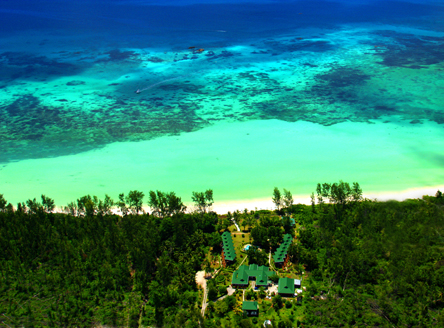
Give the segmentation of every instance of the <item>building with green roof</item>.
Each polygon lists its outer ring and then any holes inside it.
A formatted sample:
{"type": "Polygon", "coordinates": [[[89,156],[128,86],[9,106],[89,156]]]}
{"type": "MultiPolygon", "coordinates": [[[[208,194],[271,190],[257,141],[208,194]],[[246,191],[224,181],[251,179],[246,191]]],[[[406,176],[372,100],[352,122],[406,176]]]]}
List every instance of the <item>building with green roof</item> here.
{"type": "Polygon", "coordinates": [[[222,234],[222,260],[224,267],[234,262],[236,258],[236,254],[233,243],[231,235],[231,233],[227,231],[222,234]]]}
{"type": "Polygon", "coordinates": [[[284,217],[281,219],[288,218],[290,220],[290,224],[291,226],[295,226],[296,224],[296,223],[295,219],[294,219],[290,217],[284,217]]]}
{"type": "Polygon", "coordinates": [[[258,316],[259,312],[259,309],[258,302],[254,301],[243,301],[242,306],[242,311],[248,315],[249,316],[258,316]]]}
{"type": "Polygon", "coordinates": [[[278,285],[278,294],[285,297],[293,297],[295,292],[295,290],[294,279],[288,278],[279,278],[278,285]]]}
{"type": "Polygon", "coordinates": [[[235,287],[245,288],[249,285],[249,281],[252,280],[256,281],[256,286],[265,288],[268,287],[269,277],[275,273],[270,271],[268,267],[264,266],[258,266],[255,264],[251,264],[250,266],[242,265],[233,273],[232,278],[232,286],[235,287]]]}
{"type": "Polygon", "coordinates": [[[273,255],[273,259],[275,263],[275,265],[281,267],[285,267],[286,264],[288,260],[288,249],[292,242],[293,238],[290,234],[285,234],[282,242],[273,255]]]}

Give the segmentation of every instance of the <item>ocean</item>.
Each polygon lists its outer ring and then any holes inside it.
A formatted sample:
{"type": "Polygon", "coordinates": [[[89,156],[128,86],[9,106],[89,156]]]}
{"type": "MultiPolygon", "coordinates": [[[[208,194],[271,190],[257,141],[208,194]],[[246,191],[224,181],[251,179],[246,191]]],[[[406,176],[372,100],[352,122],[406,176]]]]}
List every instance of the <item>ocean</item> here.
{"type": "Polygon", "coordinates": [[[301,1],[95,0],[86,1],[48,0],[3,0],[0,4],[0,193],[13,204],[45,194],[62,207],[88,193],[103,198],[107,194],[114,198],[131,190],[174,192],[190,205],[192,191],[213,190],[216,204],[270,200],[274,187],[289,189],[296,197],[308,199],[318,183],[343,181],[359,183],[365,194],[385,193],[391,195],[410,190],[436,189],[444,185],[444,4],[440,1],[349,1],[301,1]]]}

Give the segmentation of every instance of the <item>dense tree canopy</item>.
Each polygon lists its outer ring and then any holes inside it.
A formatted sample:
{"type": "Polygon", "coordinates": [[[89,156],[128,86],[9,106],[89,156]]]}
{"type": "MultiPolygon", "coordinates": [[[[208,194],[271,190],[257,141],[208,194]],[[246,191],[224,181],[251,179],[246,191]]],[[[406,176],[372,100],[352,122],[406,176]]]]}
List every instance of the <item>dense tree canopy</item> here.
{"type": "MultiPolygon", "coordinates": [[[[194,273],[200,269],[210,242],[219,242],[212,237],[217,220],[213,214],[195,215],[171,212],[162,219],[152,215],[133,215],[117,216],[98,210],[100,202],[95,196],[85,196],[79,199],[75,207],[75,215],[50,212],[52,205],[50,198],[42,196],[43,205],[34,199],[26,202],[26,206],[21,205],[21,210],[0,212],[0,313],[4,314],[0,320],[0,325],[19,326],[95,326],[100,323],[108,325],[137,327],[139,322],[146,326],[174,326],[179,313],[185,321],[199,317],[199,311],[194,312],[198,296],[194,273]]],[[[138,203],[130,204],[136,214],[138,203]]]]}
{"type": "MultiPolygon", "coordinates": [[[[195,279],[196,272],[203,269],[211,271],[209,252],[216,256],[221,253],[221,232],[231,225],[231,215],[219,216],[213,212],[201,211],[187,215],[181,198],[172,193],[150,191],[148,203],[153,210],[152,216],[140,211],[144,194],[136,190],[127,195],[121,194],[116,204],[107,194],[103,200],[87,194],[68,204],[64,213],[53,213],[54,201],[45,195],[19,203],[15,210],[0,193],[0,326],[94,327],[100,325],[134,327],[221,327],[220,320],[227,318],[224,326],[247,327],[261,325],[242,316],[241,303],[231,296],[208,305],[211,316],[203,319],[200,313],[200,296],[195,279]],[[111,214],[111,207],[119,206],[122,215],[111,214]]],[[[247,220],[254,246],[245,253],[248,263],[267,264],[269,251],[274,251],[281,242],[284,233],[296,234],[288,250],[291,264],[305,272],[304,312],[299,321],[306,327],[378,326],[383,327],[444,327],[444,198],[441,192],[415,200],[379,202],[363,199],[359,183],[319,184],[312,196],[313,206],[292,205],[292,218],[297,224],[295,229],[288,217],[281,218],[273,211],[235,213],[237,220],[247,220]]],[[[220,286],[209,280],[209,298],[214,299],[226,292],[226,285],[220,286]]],[[[291,303],[280,297],[274,297],[271,302],[275,311],[284,311],[291,303]]],[[[265,299],[265,291],[246,292],[247,299],[265,299]]],[[[289,326],[289,317],[279,319],[278,326],[289,326]]],[[[273,275],[275,281],[281,276],[273,275]]]]}

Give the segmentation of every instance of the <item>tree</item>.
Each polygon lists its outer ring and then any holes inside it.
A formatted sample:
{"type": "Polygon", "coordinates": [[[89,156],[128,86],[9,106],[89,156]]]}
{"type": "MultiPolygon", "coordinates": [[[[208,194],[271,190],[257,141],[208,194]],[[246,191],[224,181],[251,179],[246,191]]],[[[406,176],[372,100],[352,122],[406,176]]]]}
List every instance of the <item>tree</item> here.
{"type": "Polygon", "coordinates": [[[362,200],[362,190],[357,182],[353,182],[352,193],[352,200],[356,202],[362,200]]]}
{"type": "Polygon", "coordinates": [[[251,230],[251,237],[253,238],[254,242],[254,244],[263,246],[266,250],[269,246],[268,239],[268,233],[267,228],[266,228],[262,226],[257,226],[251,230]]]}
{"type": "Polygon", "coordinates": [[[262,300],[263,299],[266,297],[265,289],[262,285],[260,288],[259,286],[259,296],[262,300]]]}
{"type": "Polygon", "coordinates": [[[252,215],[247,215],[244,219],[244,221],[243,221],[245,225],[249,227],[249,229],[250,231],[253,227],[256,221],[252,215]]]}
{"type": "Polygon", "coordinates": [[[290,234],[294,237],[295,232],[293,224],[290,217],[287,216],[282,219],[282,225],[284,229],[284,232],[290,234]]]}
{"type": "Polygon", "coordinates": [[[311,201],[311,205],[312,211],[314,214],[315,210],[315,199],[314,192],[312,192],[312,194],[310,195],[311,201]]]}
{"type": "Polygon", "coordinates": [[[280,226],[272,226],[267,229],[268,234],[268,239],[270,246],[274,249],[276,249],[283,239],[284,232],[281,228],[280,226]]]}
{"type": "Polygon", "coordinates": [[[276,206],[278,211],[279,211],[281,206],[282,206],[282,196],[278,188],[276,187],[275,186],[273,193],[272,201],[276,206]]]}
{"type": "Polygon", "coordinates": [[[283,200],[284,207],[287,208],[288,211],[291,212],[291,207],[294,201],[293,197],[290,191],[284,188],[283,191],[284,191],[283,200]]]}
{"type": "Polygon", "coordinates": [[[185,212],[186,208],[182,201],[180,197],[176,196],[174,192],[166,193],[157,190],[156,192],[150,190],[148,204],[153,210],[153,214],[159,217],[164,218],[164,217],[185,212]]]}
{"type": "Polygon", "coordinates": [[[268,257],[266,253],[263,251],[261,251],[254,246],[250,246],[246,253],[248,257],[250,265],[251,264],[257,264],[258,266],[265,265],[266,265],[268,261],[268,257]]]}
{"type": "Polygon", "coordinates": [[[119,202],[118,200],[117,204],[123,216],[125,216],[127,215],[129,210],[127,206],[126,207],[126,202],[125,198],[124,193],[120,193],[122,194],[119,194],[119,202]]]}
{"type": "Polygon", "coordinates": [[[40,203],[36,201],[36,198],[32,199],[34,200],[29,199],[26,201],[26,205],[28,206],[29,213],[34,214],[32,213],[37,213],[41,211],[43,211],[43,207],[40,203]]]}
{"type": "Polygon", "coordinates": [[[192,192],[192,200],[198,208],[198,212],[202,213],[206,213],[207,209],[211,207],[214,202],[213,197],[213,192],[210,188],[204,192],[192,192]]]}
{"type": "Polygon", "coordinates": [[[41,196],[42,200],[42,204],[45,211],[47,212],[51,212],[53,211],[55,207],[55,203],[54,200],[42,194],[41,196]]]}
{"type": "Polygon", "coordinates": [[[0,194],[0,211],[3,212],[6,210],[6,206],[7,202],[3,195],[4,194],[0,194]]]}
{"type": "Polygon", "coordinates": [[[75,202],[71,202],[67,204],[67,205],[64,209],[65,212],[73,216],[77,216],[78,214],[78,207],[76,203],[75,202]]]}
{"type": "Polygon", "coordinates": [[[98,206],[98,212],[102,214],[103,215],[107,215],[111,214],[111,209],[114,204],[114,202],[109,195],[105,194],[105,198],[104,201],[100,200],[98,206]]]}
{"type": "Polygon", "coordinates": [[[139,212],[142,208],[142,202],[144,195],[144,193],[136,190],[132,191],[130,191],[128,195],[125,200],[126,200],[126,203],[128,203],[130,210],[131,208],[132,213],[134,213],[138,214],[139,212]]]}
{"type": "Polygon", "coordinates": [[[273,309],[278,310],[282,308],[283,304],[283,303],[281,295],[277,295],[272,298],[273,309]]]}
{"type": "Polygon", "coordinates": [[[77,209],[79,214],[82,215],[91,217],[92,216],[97,212],[98,199],[96,195],[92,197],[89,195],[87,195],[77,199],[77,209]]]}
{"type": "Polygon", "coordinates": [[[349,198],[352,192],[349,183],[344,183],[341,179],[339,183],[333,183],[331,186],[330,196],[329,197],[331,202],[335,204],[345,205],[349,198]]]}
{"type": "Polygon", "coordinates": [[[211,273],[213,271],[211,267],[211,262],[210,260],[206,260],[204,264],[204,269],[205,273],[211,273]]]}
{"type": "Polygon", "coordinates": [[[278,275],[275,273],[269,277],[269,280],[273,281],[274,283],[278,283],[279,279],[279,275],[278,275]]]}
{"type": "Polygon", "coordinates": [[[217,299],[218,291],[216,287],[216,286],[213,285],[215,284],[212,284],[208,286],[208,298],[209,300],[213,300],[217,299]]]}

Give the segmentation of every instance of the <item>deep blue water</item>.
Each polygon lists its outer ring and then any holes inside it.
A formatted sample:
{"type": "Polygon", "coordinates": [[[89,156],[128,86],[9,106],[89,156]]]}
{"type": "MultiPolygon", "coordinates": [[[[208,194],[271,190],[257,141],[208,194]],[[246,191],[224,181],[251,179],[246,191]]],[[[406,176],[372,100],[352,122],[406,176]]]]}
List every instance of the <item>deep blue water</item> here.
{"type": "MultiPolygon", "coordinates": [[[[426,0],[416,3],[405,1],[361,1],[323,1],[254,1],[249,2],[237,1],[233,2],[209,1],[202,3],[190,1],[122,1],[113,0],[107,1],[69,1],[17,0],[13,1],[3,0],[0,4],[0,34],[7,35],[18,31],[53,28],[78,33],[104,33],[113,40],[116,36],[124,37],[136,44],[140,42],[149,42],[151,38],[168,37],[177,38],[196,37],[212,31],[225,30],[238,37],[257,37],[257,33],[274,33],[279,30],[287,30],[292,28],[315,27],[319,28],[357,22],[388,23],[411,20],[413,25],[416,18],[444,12],[444,6],[438,2],[433,3],[426,0]]],[[[226,39],[231,38],[232,34],[227,34],[226,39]]]]}

